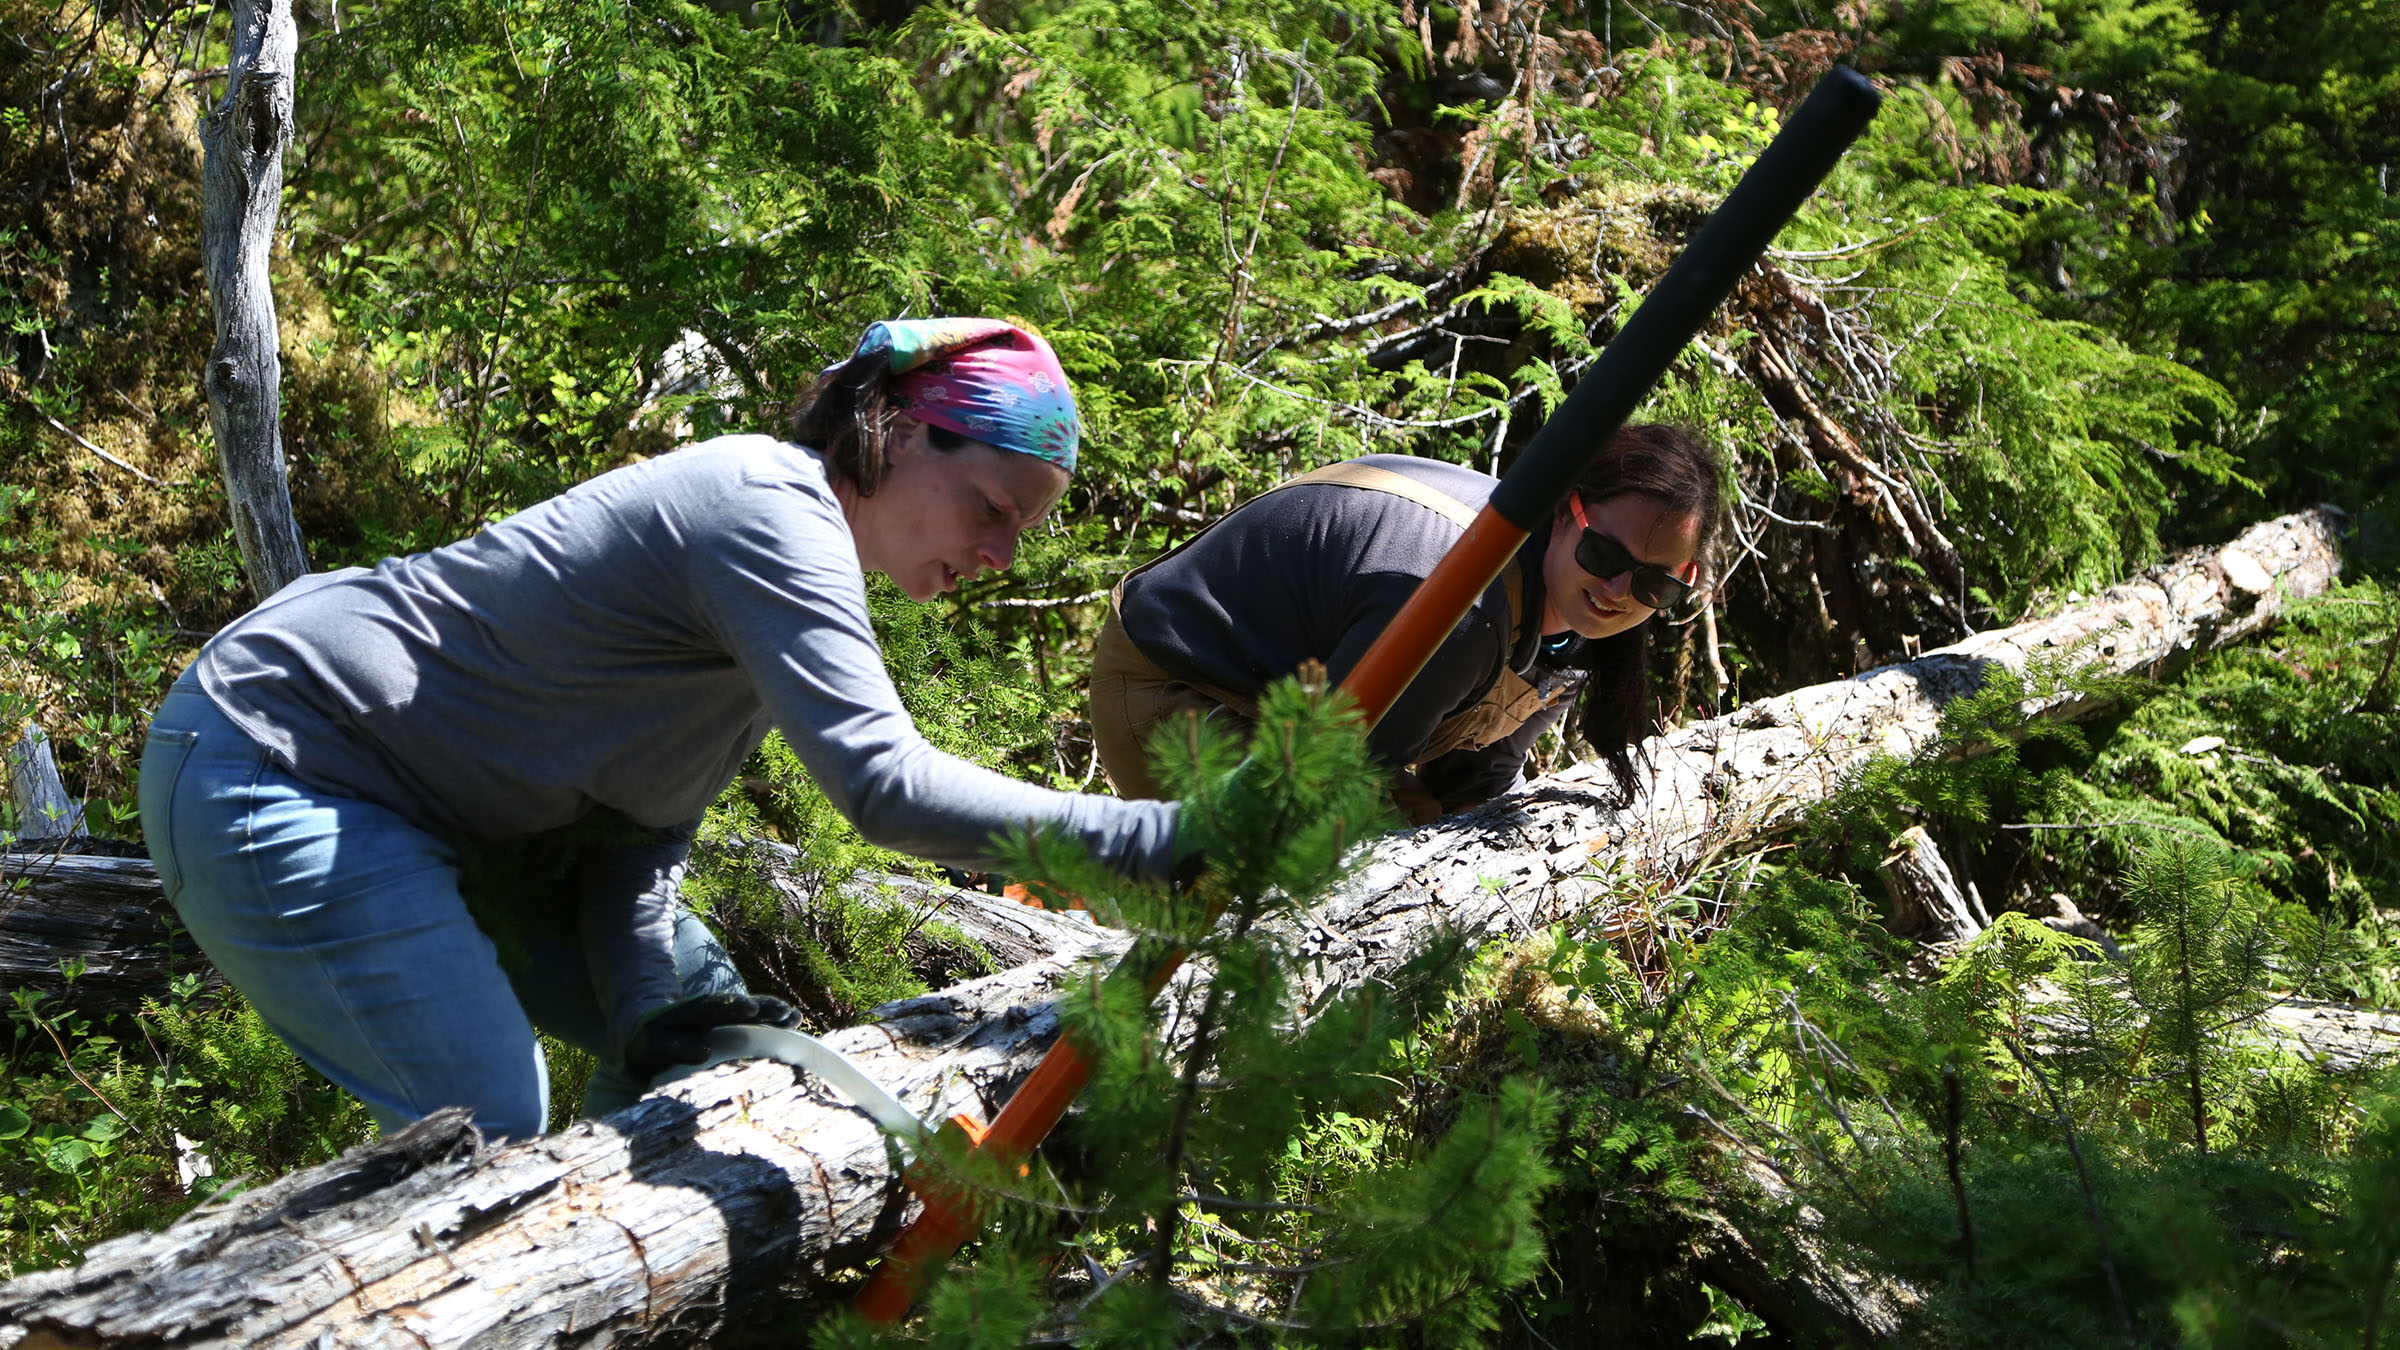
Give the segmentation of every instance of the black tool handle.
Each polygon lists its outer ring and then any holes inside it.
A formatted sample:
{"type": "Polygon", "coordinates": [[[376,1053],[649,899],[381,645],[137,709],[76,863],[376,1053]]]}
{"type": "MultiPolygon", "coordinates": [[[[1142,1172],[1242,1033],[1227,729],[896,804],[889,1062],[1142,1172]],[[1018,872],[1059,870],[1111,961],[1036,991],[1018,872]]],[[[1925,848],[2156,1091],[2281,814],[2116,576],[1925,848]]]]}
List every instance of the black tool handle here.
{"type": "Polygon", "coordinates": [[[1883,97],[1868,79],[1846,66],[1827,73],[1649,293],[1498,485],[1489,502],[1511,524],[1530,533],[1540,527],[1600,446],[1622,426],[1651,388],[1874,116],[1883,97]]]}

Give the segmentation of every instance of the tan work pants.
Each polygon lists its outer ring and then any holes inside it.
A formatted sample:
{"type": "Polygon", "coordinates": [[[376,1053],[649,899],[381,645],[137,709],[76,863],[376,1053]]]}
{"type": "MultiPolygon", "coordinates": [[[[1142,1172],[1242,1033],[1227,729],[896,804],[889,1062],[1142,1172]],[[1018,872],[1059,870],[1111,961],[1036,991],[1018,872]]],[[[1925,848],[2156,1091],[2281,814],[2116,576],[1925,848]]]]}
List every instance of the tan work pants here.
{"type": "Polygon", "coordinates": [[[1114,601],[1094,651],[1087,709],[1100,762],[1120,798],[1162,800],[1169,796],[1152,772],[1146,751],[1155,729],[1190,717],[1210,718],[1232,734],[1247,735],[1255,719],[1256,701],[1231,692],[1177,680],[1139,650],[1127,634],[1114,601]]]}

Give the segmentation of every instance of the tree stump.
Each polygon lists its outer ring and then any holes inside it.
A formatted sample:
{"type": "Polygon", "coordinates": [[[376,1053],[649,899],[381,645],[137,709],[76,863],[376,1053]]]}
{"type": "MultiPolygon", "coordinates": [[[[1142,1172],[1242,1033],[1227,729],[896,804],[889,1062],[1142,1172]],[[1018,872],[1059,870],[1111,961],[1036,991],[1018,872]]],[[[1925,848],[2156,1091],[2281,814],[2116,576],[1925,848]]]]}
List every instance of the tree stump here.
{"type": "Polygon", "coordinates": [[[47,737],[36,724],[27,721],[17,740],[6,749],[9,795],[16,808],[22,838],[60,838],[81,833],[83,822],[82,805],[69,795],[63,783],[47,737]]]}
{"type": "Polygon", "coordinates": [[[1876,872],[1895,908],[1889,927],[1895,934],[1916,937],[1928,942],[1960,943],[1974,938],[1985,927],[1930,836],[1921,825],[1903,832],[1876,872]]]}

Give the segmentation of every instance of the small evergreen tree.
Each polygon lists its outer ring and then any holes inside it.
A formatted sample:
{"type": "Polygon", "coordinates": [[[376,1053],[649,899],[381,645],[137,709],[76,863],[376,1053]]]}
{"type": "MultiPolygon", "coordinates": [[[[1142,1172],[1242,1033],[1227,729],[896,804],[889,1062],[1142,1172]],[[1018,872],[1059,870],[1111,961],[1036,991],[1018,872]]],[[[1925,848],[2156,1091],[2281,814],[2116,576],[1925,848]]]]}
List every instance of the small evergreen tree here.
{"type": "Polygon", "coordinates": [[[2254,886],[2233,873],[2220,849],[2188,836],[2168,835],[2137,858],[2129,889],[2140,917],[2129,980],[2131,997],[2147,1016],[2145,1027],[2151,1053],[2166,1063],[2184,1091],[2195,1149],[2207,1153],[2210,1117],[2207,1107],[2215,1044],[2228,1028],[2252,1017],[2269,1002],[2270,956],[2276,944],[2254,886]]]}
{"type": "MultiPolygon", "coordinates": [[[[1341,1122],[1381,1117],[1393,1099],[1401,1045],[1454,988],[1466,965],[1457,942],[1438,939],[1394,977],[1307,1007],[1300,999],[1291,917],[1342,878],[1352,846],[1388,823],[1380,769],[1368,758],[1355,711],[1315,670],[1269,690],[1249,752],[1197,720],[1162,730],[1157,748],[1167,782],[1184,795],[1183,836],[1207,863],[1192,886],[1148,889],[1118,882],[1054,836],[1025,841],[1019,870],[1141,935],[1116,975],[1091,981],[1067,1002],[1066,1032],[1095,1063],[1089,1088],[1043,1173],[1009,1195],[994,1235],[929,1297],[919,1333],[933,1345],[1013,1345],[1032,1330],[1083,1345],[1171,1345],[1227,1329],[1338,1342],[1412,1324],[1438,1344],[1471,1344],[1495,1328],[1498,1296],[1532,1277],[1544,1250],[1534,1209],[1552,1174],[1543,1159],[1554,1113],[1541,1089],[1521,1080],[1457,1107],[1451,1125],[1423,1147],[1366,1148],[1328,1158],[1341,1122]],[[1161,1000],[1151,999],[1149,976],[1176,950],[1192,958],[1161,1000]]],[[[864,1328],[842,1323],[820,1332],[821,1344],[858,1343],[864,1328]]]]}

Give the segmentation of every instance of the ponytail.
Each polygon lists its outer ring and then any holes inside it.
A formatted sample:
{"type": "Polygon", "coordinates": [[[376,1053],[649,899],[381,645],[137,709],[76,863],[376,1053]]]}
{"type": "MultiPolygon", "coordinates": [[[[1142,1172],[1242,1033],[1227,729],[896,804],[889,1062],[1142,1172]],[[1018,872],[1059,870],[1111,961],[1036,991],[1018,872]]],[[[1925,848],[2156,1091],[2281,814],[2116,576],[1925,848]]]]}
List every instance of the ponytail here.
{"type": "Polygon", "coordinates": [[[798,398],[789,424],[791,440],[824,453],[834,474],[848,481],[862,497],[873,495],[881,486],[887,469],[895,412],[888,395],[890,350],[886,348],[855,355],[825,370],[798,398]]]}

